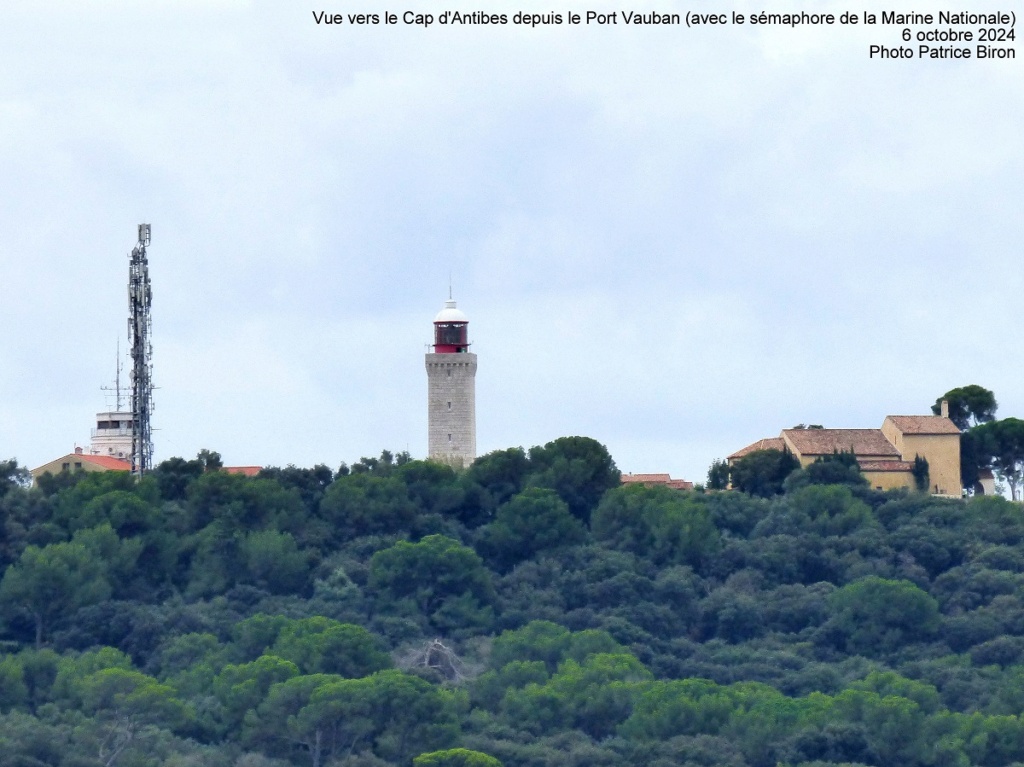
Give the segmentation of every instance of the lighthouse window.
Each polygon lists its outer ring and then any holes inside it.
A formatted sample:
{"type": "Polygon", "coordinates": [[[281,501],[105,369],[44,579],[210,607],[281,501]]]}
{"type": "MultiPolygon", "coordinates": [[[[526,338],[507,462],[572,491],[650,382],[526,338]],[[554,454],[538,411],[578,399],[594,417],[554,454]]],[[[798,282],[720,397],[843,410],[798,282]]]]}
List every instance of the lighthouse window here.
{"type": "Polygon", "coordinates": [[[451,375],[451,371],[450,367],[447,371],[447,376],[450,377],[451,375]]]}
{"type": "Polygon", "coordinates": [[[461,345],[466,343],[466,326],[463,324],[444,324],[436,326],[436,342],[445,345],[461,345]]]}
{"type": "Polygon", "coordinates": [[[448,400],[447,405],[448,410],[451,410],[451,404],[453,404],[449,401],[448,400]]]}
{"type": "Polygon", "coordinates": [[[451,442],[452,438],[452,436],[449,432],[448,437],[448,441],[451,442]]]}

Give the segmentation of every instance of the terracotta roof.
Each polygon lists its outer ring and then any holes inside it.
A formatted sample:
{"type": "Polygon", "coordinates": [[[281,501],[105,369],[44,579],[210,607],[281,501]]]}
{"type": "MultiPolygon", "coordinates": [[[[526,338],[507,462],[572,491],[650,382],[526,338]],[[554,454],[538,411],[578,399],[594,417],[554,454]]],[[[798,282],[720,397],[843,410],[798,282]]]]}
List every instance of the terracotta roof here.
{"type": "Polygon", "coordinates": [[[253,477],[257,475],[262,468],[261,466],[240,466],[236,467],[223,467],[222,471],[231,474],[240,474],[249,477],[253,477]]]}
{"type": "Polygon", "coordinates": [[[853,452],[856,456],[876,456],[881,457],[894,456],[898,461],[901,457],[895,446],[887,440],[880,429],[787,429],[782,432],[799,454],[804,457],[826,455],[839,451],[853,452]]]}
{"type": "Polygon", "coordinates": [[[131,462],[109,456],[97,455],[83,454],[81,455],[75,455],[75,459],[94,464],[110,470],[116,470],[131,471],[131,462]]]}
{"type": "Polygon", "coordinates": [[[863,460],[858,462],[861,471],[868,472],[908,472],[913,470],[913,462],[898,460],[863,460]]]}
{"type": "Polygon", "coordinates": [[[677,479],[672,479],[670,475],[666,473],[655,473],[651,474],[625,474],[621,475],[621,480],[622,484],[643,484],[648,486],[655,485],[663,485],[673,489],[688,490],[693,489],[693,483],[685,480],[677,479]]]}
{"type": "Polygon", "coordinates": [[[764,438],[743,448],[728,456],[727,460],[731,460],[740,458],[752,452],[771,449],[782,451],[785,446],[782,437],[774,437],[772,438],[764,438]]]}
{"type": "Polygon", "coordinates": [[[948,417],[940,416],[924,416],[920,415],[912,416],[896,416],[890,415],[885,418],[890,421],[904,434],[959,434],[960,430],[948,417]]]}
{"type": "Polygon", "coordinates": [[[665,473],[641,474],[634,474],[630,473],[621,475],[621,480],[623,484],[641,482],[666,482],[670,480],[670,474],[665,473]]]}
{"type": "Polygon", "coordinates": [[[77,463],[87,463],[105,470],[131,471],[131,462],[109,456],[88,454],[84,453],[70,453],[52,460],[30,471],[35,476],[41,473],[43,469],[54,470],[47,468],[67,464],[72,467],[77,463]]]}

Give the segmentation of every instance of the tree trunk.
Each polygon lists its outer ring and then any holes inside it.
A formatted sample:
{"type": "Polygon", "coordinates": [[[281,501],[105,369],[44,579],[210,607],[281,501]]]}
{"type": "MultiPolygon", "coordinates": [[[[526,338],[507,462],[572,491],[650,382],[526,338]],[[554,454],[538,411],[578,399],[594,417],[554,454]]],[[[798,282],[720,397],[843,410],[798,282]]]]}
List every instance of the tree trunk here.
{"type": "Polygon", "coordinates": [[[320,767],[321,755],[322,729],[318,728],[315,732],[314,741],[312,750],[312,767],[320,767]]]}

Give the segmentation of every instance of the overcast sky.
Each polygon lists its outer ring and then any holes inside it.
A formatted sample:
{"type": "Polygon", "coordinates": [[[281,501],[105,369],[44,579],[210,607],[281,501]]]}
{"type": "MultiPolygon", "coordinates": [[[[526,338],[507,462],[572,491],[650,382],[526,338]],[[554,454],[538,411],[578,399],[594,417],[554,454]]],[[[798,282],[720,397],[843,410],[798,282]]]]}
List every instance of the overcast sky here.
{"type": "MultiPolygon", "coordinates": [[[[578,434],[601,440],[624,472],[664,472],[702,482],[712,460],[797,423],[878,428],[886,414],[922,413],[949,388],[975,382],[996,391],[1001,415],[1024,417],[1021,334],[1024,281],[1024,61],[881,61],[868,59],[869,43],[900,44],[894,27],[789,29],[652,27],[449,27],[316,25],[312,12],[579,10],[864,10],[861,2],[577,2],[408,3],[366,0],[311,5],[303,0],[65,0],[43,3],[26,0],[0,7],[0,453],[32,468],[87,443],[96,412],[113,406],[100,387],[114,384],[117,343],[126,348],[128,258],[140,221],[152,224],[155,461],[213,448],[231,465],[336,465],[389,449],[424,457],[427,444],[425,347],[451,281],[477,354],[478,449],[482,452],[578,434]]],[[[994,10],[970,0],[905,10],[994,10]]]]}

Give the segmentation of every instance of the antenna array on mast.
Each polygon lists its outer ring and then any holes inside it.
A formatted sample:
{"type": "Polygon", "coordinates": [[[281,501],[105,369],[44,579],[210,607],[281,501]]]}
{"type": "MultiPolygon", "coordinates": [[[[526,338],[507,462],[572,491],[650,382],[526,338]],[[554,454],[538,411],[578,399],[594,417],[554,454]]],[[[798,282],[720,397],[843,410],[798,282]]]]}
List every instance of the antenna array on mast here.
{"type": "Polygon", "coordinates": [[[115,410],[119,412],[121,411],[123,396],[122,398],[121,378],[122,364],[119,345],[119,339],[118,337],[117,348],[114,387],[104,386],[100,387],[102,391],[109,392],[114,392],[115,400],[115,410]]]}
{"type": "Polygon", "coordinates": [[[133,366],[131,373],[132,447],[131,461],[132,473],[141,476],[151,469],[153,448],[150,416],[153,408],[152,388],[151,303],[152,297],[146,249],[150,242],[150,224],[139,224],[138,229],[138,242],[131,252],[128,290],[130,311],[128,323],[128,336],[133,366]]]}

